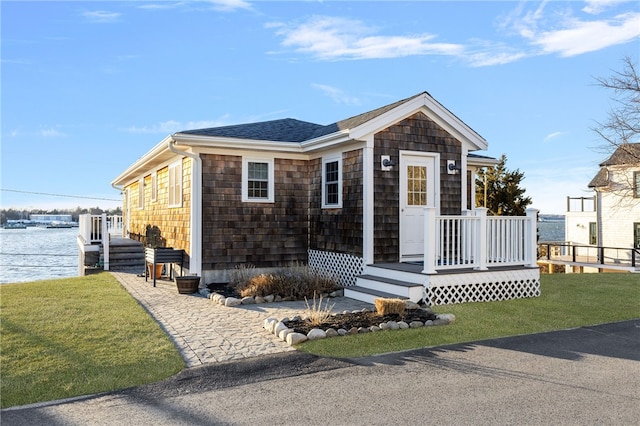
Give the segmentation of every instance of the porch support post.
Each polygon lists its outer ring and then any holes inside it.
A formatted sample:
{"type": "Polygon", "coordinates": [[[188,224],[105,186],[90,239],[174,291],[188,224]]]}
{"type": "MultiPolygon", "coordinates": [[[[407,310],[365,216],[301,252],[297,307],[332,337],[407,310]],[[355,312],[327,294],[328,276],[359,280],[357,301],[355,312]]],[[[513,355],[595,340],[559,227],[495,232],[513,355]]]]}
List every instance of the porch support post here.
{"type": "MultiPolygon", "coordinates": [[[[527,262],[529,267],[537,267],[537,220],[538,210],[534,208],[528,208],[526,211],[527,221],[528,225],[525,234],[525,239],[524,243],[525,251],[525,262],[527,262]]],[[[550,265],[551,270],[553,265],[550,265]]]]}
{"type": "Polygon", "coordinates": [[[103,267],[105,271],[109,271],[109,267],[110,261],[109,262],[110,254],[109,246],[110,242],[110,238],[108,226],[107,221],[107,217],[105,213],[101,214],[102,238],[102,243],[103,247],[104,259],[103,267]]]}
{"type": "Polygon", "coordinates": [[[478,266],[474,269],[481,270],[488,270],[487,263],[487,255],[488,257],[487,248],[487,208],[479,207],[475,209],[476,215],[479,219],[478,232],[474,249],[474,255],[477,256],[478,262],[478,266]]]}
{"type": "Polygon", "coordinates": [[[427,274],[436,274],[436,249],[437,245],[436,243],[439,237],[437,234],[436,219],[436,207],[424,207],[424,264],[422,273],[427,274]]]}

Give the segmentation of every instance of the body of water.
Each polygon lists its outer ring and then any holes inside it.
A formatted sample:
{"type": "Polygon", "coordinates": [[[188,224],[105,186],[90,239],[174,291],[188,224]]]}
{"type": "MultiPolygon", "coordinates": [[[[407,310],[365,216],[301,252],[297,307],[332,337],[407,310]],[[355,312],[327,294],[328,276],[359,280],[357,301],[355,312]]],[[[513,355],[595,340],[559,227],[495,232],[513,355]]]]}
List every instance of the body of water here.
{"type": "Polygon", "coordinates": [[[78,228],[70,228],[52,229],[33,227],[29,227],[25,229],[0,229],[0,284],[60,278],[77,276],[78,270],[78,250],[76,239],[78,232],[78,228]]]}
{"type": "Polygon", "coordinates": [[[551,220],[543,220],[538,222],[538,233],[540,242],[559,242],[565,240],[565,221],[563,215],[561,219],[555,218],[551,220]]]}
{"type": "MultiPolygon", "coordinates": [[[[77,276],[78,270],[78,249],[76,241],[79,228],[53,229],[30,227],[25,229],[0,229],[0,284],[33,281],[77,276]]],[[[538,222],[539,238],[540,242],[564,241],[565,227],[564,217],[538,222]]]]}

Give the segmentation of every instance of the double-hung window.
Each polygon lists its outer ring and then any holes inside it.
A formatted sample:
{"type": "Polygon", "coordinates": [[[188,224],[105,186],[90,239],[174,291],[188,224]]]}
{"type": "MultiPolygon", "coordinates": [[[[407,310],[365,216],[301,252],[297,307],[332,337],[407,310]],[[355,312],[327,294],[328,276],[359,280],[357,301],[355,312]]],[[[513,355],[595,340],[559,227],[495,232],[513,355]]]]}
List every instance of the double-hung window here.
{"type": "Polygon", "coordinates": [[[242,202],[274,202],[274,159],[247,158],[243,158],[243,167],[242,174],[243,178],[242,191],[242,202]]]}
{"type": "Polygon", "coordinates": [[[640,198],[640,171],[635,171],[633,175],[634,178],[633,183],[633,196],[636,198],[640,198]]]}
{"type": "Polygon", "coordinates": [[[337,156],[323,158],[322,165],[322,208],[342,208],[342,160],[340,155],[337,156]]]}
{"type": "Polygon", "coordinates": [[[182,160],[173,164],[169,165],[168,170],[168,207],[182,207],[182,160]]]}

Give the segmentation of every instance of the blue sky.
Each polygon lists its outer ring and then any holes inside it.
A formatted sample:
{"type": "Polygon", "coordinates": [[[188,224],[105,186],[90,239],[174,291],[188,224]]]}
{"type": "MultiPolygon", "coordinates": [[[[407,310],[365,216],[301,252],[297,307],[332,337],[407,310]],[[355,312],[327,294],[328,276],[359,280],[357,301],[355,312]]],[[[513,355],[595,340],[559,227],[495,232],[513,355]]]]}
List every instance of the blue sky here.
{"type": "Polygon", "coordinates": [[[507,167],[525,172],[524,187],[542,213],[564,213],[566,196],[582,196],[606,154],[591,127],[605,119],[612,105],[611,93],[595,84],[595,77],[608,77],[622,68],[622,57],[629,56],[637,63],[640,52],[640,4],[636,1],[463,2],[303,1],[298,2],[225,0],[217,1],[1,2],[1,98],[2,104],[0,205],[4,208],[118,207],[120,194],[109,185],[112,180],[167,135],[181,130],[292,117],[325,125],[426,91],[489,141],[489,150],[480,154],[508,157],[507,167]],[[56,197],[31,193],[62,194],[87,198],[56,197]]]}

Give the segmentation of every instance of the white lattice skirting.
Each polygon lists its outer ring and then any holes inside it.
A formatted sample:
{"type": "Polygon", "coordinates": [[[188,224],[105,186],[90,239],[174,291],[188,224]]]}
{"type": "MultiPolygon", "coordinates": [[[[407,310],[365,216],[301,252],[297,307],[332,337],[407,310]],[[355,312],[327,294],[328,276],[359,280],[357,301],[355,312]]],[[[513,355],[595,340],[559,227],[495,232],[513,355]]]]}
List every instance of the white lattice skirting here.
{"type": "Polygon", "coordinates": [[[458,303],[505,300],[521,298],[536,297],[540,296],[540,278],[539,269],[535,268],[529,269],[465,273],[466,274],[431,275],[426,288],[426,299],[430,305],[438,305],[458,303]]]}
{"type": "Polygon", "coordinates": [[[356,284],[356,276],[362,275],[364,267],[364,262],[363,258],[347,254],[315,250],[308,250],[309,262],[310,269],[336,276],[341,286],[352,286],[356,284]]]}

